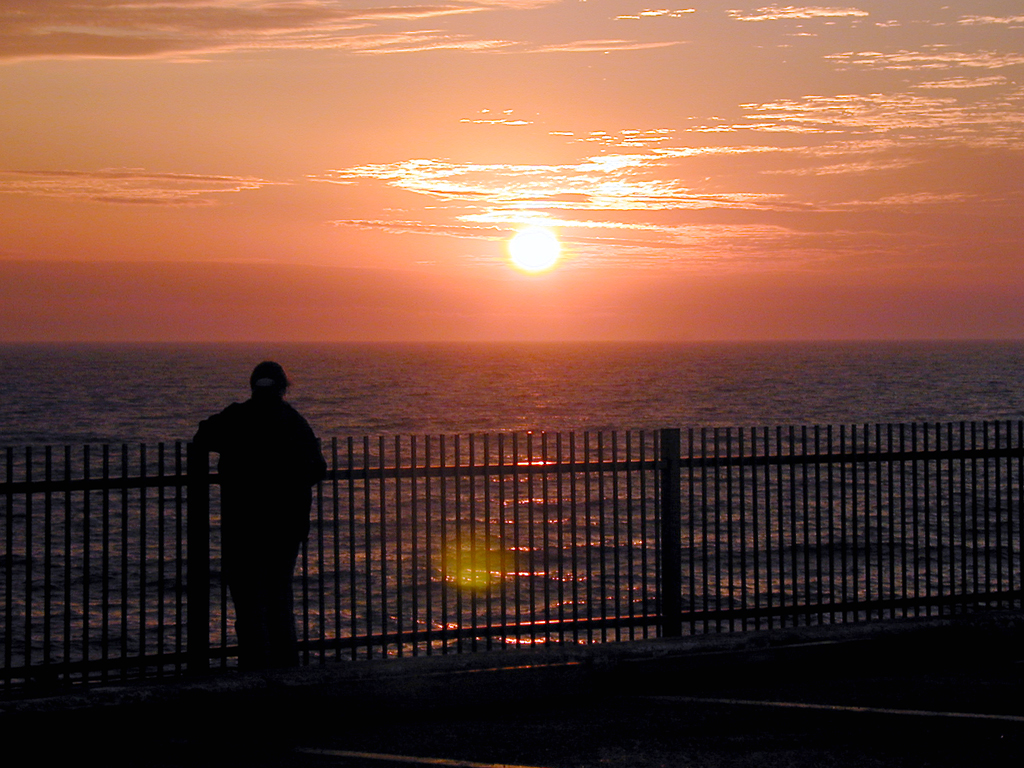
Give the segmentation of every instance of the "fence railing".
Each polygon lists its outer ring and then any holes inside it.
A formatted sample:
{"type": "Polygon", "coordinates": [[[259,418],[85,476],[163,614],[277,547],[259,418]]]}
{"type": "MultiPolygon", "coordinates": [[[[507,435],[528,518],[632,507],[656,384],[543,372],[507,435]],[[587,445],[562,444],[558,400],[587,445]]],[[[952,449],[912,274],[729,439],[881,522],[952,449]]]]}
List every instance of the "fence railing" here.
{"type": "MultiPolygon", "coordinates": [[[[740,428],[565,434],[522,434],[344,439],[324,443],[330,471],[315,495],[312,526],[297,581],[300,646],[306,663],[387,655],[447,653],[483,648],[578,644],[647,637],[918,616],[1021,605],[1021,481],[1024,474],[1024,422],[740,428]]],[[[166,676],[235,663],[232,611],[219,570],[219,493],[208,455],[176,445],[5,450],[2,523],[3,688],[42,687],[77,681],[166,676]]]]}

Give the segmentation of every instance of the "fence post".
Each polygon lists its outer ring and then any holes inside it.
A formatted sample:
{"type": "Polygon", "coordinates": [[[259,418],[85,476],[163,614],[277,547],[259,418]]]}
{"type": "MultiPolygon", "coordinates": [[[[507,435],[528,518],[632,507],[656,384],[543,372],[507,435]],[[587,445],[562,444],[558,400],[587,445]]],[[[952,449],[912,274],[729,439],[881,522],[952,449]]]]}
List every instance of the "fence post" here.
{"type": "Polygon", "coordinates": [[[661,560],[660,579],[661,607],[660,628],[662,637],[677,637],[682,635],[681,602],[682,579],[681,554],[681,430],[677,428],[660,430],[660,488],[661,492],[660,527],[661,560]]]}
{"type": "Polygon", "coordinates": [[[210,581],[209,451],[190,442],[187,447],[187,515],[186,519],[187,537],[187,642],[188,673],[193,674],[209,670],[210,581]]]}

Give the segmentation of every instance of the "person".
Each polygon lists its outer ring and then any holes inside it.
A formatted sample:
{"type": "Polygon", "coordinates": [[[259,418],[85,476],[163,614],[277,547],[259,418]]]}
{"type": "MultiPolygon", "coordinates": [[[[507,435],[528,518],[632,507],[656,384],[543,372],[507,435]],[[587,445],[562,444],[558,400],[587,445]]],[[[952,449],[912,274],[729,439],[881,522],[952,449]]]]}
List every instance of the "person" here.
{"type": "Polygon", "coordinates": [[[292,582],[299,551],[309,532],[312,486],[324,478],[327,468],[317,438],[307,422],[284,398],[289,383],[282,366],[268,360],[257,365],[250,376],[251,399],[234,404],[201,422],[193,440],[198,446],[219,454],[218,469],[221,491],[222,571],[235,607],[240,668],[249,670],[298,665],[292,582]]]}

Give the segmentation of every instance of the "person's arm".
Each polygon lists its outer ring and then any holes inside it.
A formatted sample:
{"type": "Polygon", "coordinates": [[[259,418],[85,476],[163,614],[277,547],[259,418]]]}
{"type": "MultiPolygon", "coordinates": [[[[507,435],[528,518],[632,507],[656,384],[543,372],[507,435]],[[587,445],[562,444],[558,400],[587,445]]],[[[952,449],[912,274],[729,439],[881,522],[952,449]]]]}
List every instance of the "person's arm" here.
{"type": "Polygon", "coordinates": [[[220,452],[223,446],[226,432],[226,423],[228,419],[228,412],[232,406],[201,421],[193,438],[192,442],[212,452],[220,452]]]}

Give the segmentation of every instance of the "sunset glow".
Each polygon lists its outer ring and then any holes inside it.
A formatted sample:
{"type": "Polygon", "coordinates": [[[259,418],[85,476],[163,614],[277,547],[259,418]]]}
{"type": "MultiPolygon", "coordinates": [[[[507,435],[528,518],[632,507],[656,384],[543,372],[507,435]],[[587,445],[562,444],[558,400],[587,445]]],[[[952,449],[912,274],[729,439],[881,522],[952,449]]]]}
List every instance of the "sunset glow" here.
{"type": "Polygon", "coordinates": [[[0,340],[280,340],[1024,338],[1024,22],[1019,1],[793,4],[712,1],[657,8],[632,0],[501,0],[354,5],[333,0],[83,0],[72,4],[14,0],[0,7],[0,340]],[[557,232],[554,244],[527,247],[523,231],[557,232]]]}

